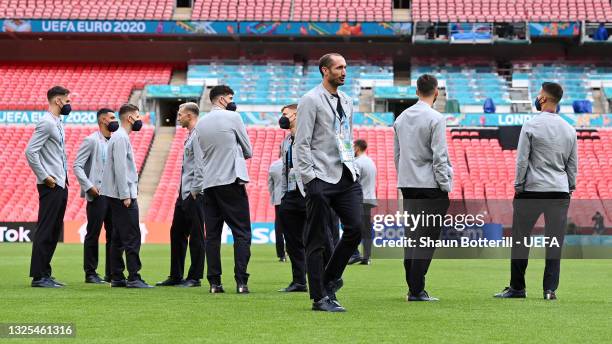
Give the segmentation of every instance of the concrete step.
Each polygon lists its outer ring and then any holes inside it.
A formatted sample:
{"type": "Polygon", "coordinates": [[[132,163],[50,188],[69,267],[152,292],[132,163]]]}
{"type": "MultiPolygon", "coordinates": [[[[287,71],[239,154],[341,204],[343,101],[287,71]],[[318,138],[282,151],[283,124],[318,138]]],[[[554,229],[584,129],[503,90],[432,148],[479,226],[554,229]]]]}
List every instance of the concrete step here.
{"type": "Polygon", "coordinates": [[[185,85],[187,82],[187,71],[185,70],[174,70],[172,73],[171,79],[170,81],[170,85],[185,85]]]}
{"type": "Polygon", "coordinates": [[[393,9],[393,21],[396,22],[410,22],[411,20],[411,13],[410,9],[393,9]]]}
{"type": "Polygon", "coordinates": [[[148,211],[155,192],[160,181],[175,133],[176,127],[157,127],[150,151],[139,179],[139,195],[138,199],[140,214],[140,221],[144,220],[148,211]]]}
{"type": "Polygon", "coordinates": [[[192,12],[192,8],[175,8],[174,14],[173,15],[172,20],[190,20],[191,18],[192,12]]]}

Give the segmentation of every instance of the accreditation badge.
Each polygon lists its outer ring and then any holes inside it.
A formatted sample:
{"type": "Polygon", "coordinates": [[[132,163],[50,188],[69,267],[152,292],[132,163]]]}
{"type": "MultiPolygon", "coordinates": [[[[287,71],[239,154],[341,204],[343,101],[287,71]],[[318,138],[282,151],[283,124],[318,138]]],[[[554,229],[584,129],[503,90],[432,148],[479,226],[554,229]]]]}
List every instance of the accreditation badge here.
{"type": "Polygon", "coordinates": [[[291,168],[288,175],[288,191],[295,191],[297,188],[297,183],[296,179],[295,169],[291,168]]]}
{"type": "Polygon", "coordinates": [[[346,120],[339,123],[335,120],[336,134],[336,141],[340,155],[341,163],[354,162],[354,152],[351,132],[349,122],[350,121],[346,120]]]}

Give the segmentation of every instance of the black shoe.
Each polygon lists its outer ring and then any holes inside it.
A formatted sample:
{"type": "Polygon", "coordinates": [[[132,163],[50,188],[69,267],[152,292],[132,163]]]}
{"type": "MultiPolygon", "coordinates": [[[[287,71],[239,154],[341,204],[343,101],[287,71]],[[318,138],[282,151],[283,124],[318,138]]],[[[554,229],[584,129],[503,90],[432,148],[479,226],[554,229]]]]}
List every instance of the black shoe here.
{"type": "Polygon", "coordinates": [[[61,287],[67,286],[66,285],[66,284],[56,280],[55,279],[54,277],[50,277],[49,279],[54,283],[60,286],[61,287]]]}
{"type": "Polygon", "coordinates": [[[32,280],[31,285],[31,287],[46,288],[60,288],[63,287],[59,285],[52,281],[51,279],[47,278],[39,278],[41,279],[32,280]]]}
{"type": "Polygon", "coordinates": [[[140,288],[142,289],[153,288],[155,287],[148,284],[144,281],[140,279],[136,279],[138,280],[128,281],[126,287],[129,288],[140,288]]]}
{"type": "Polygon", "coordinates": [[[239,294],[249,294],[250,292],[248,286],[245,284],[239,284],[238,286],[237,284],[236,292],[239,294]]]}
{"type": "Polygon", "coordinates": [[[338,280],[328,282],[326,286],[326,291],[327,295],[331,301],[337,301],[336,294],[343,286],[343,282],[342,278],[336,279],[338,280]]]}
{"type": "Polygon", "coordinates": [[[358,263],[360,263],[362,260],[363,259],[359,256],[353,256],[349,259],[348,264],[348,265],[352,265],[358,263]]]}
{"type": "Polygon", "coordinates": [[[365,259],[365,258],[361,260],[360,265],[371,265],[371,260],[369,259],[365,259]]]}
{"type": "Polygon", "coordinates": [[[286,262],[287,260],[288,259],[284,256],[279,258],[279,262],[286,262]]]}
{"type": "Polygon", "coordinates": [[[335,302],[333,302],[329,297],[325,297],[317,302],[313,302],[312,306],[312,310],[316,311],[333,312],[345,312],[346,310],[339,303],[335,302]]]}
{"type": "Polygon", "coordinates": [[[177,287],[189,288],[192,287],[201,287],[201,282],[200,280],[188,279],[177,285],[177,287]]]}
{"type": "Polygon", "coordinates": [[[127,286],[127,280],[123,279],[121,280],[111,280],[110,284],[111,288],[122,288],[127,286]]]}
{"type": "Polygon", "coordinates": [[[544,291],[544,299],[547,300],[556,300],[557,298],[555,292],[551,290],[548,290],[544,291]]]}
{"type": "Polygon", "coordinates": [[[169,277],[166,280],[159,282],[156,283],[156,286],[177,286],[183,284],[184,280],[180,279],[176,279],[169,277]]]}
{"type": "Polygon", "coordinates": [[[106,276],[105,275],[103,279],[106,283],[110,283],[111,282],[111,278],[107,275],[106,276]]]}
{"type": "Polygon", "coordinates": [[[306,286],[307,285],[291,282],[288,287],[277,290],[280,292],[307,292],[308,290],[306,286]]]}
{"type": "Polygon", "coordinates": [[[522,290],[518,290],[514,289],[511,287],[506,287],[503,291],[494,295],[495,298],[526,298],[526,293],[524,289],[522,290]]]}
{"type": "Polygon", "coordinates": [[[407,301],[439,301],[439,299],[434,297],[430,297],[426,291],[421,291],[419,294],[415,295],[409,293],[407,297],[407,301]]]}
{"type": "Polygon", "coordinates": [[[96,274],[97,275],[92,275],[86,276],[85,281],[85,283],[96,284],[106,284],[106,283],[100,276],[96,274]]]}
{"type": "Polygon", "coordinates": [[[209,293],[215,294],[218,293],[223,293],[225,292],[222,285],[218,285],[212,284],[210,286],[209,293]]]}

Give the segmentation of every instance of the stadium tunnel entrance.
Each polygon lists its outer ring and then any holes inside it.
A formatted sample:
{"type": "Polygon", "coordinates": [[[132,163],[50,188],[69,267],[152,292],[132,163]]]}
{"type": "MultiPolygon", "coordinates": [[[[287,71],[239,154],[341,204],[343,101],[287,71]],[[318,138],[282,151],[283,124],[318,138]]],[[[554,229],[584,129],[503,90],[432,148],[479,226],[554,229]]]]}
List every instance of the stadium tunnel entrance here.
{"type": "Polygon", "coordinates": [[[413,105],[419,100],[417,99],[410,98],[408,99],[390,99],[386,100],[387,102],[387,111],[391,112],[394,114],[394,118],[397,119],[397,118],[404,110],[413,105]]]}
{"type": "Polygon", "coordinates": [[[177,124],[177,113],[180,105],[187,102],[192,102],[199,103],[199,98],[155,98],[148,100],[147,109],[157,114],[156,125],[160,126],[169,127],[175,127],[177,124]]]}

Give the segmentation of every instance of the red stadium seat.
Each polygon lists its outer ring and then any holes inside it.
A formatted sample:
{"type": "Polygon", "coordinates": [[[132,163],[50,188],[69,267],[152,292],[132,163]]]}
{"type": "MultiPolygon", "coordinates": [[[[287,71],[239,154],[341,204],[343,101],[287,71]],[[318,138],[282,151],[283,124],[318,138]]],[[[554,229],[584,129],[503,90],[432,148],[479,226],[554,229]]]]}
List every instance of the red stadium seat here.
{"type": "Polygon", "coordinates": [[[68,88],[72,93],[73,110],[96,110],[102,107],[110,107],[116,109],[123,103],[127,102],[133,89],[143,88],[146,83],[165,84],[169,82],[173,66],[167,65],[119,64],[99,64],[47,63],[2,63],[0,67],[0,108],[14,110],[45,110],[48,106],[45,96],[48,89],[55,85],[61,85],[68,88]],[[18,84],[23,87],[13,87],[18,84]]]}
{"type": "MultiPolygon", "coordinates": [[[[27,144],[34,130],[34,126],[0,125],[0,146],[4,147],[13,146],[17,149],[6,150],[0,150],[0,162],[11,162],[0,164],[0,174],[3,184],[0,193],[0,220],[10,222],[33,222],[37,220],[38,205],[36,185],[36,179],[27,164],[24,153],[27,144]]],[[[69,192],[68,203],[65,216],[65,221],[80,220],[86,220],[85,209],[86,202],[79,196],[80,189],[71,167],[69,173],[69,192]]],[[[79,146],[86,135],[96,130],[98,126],[84,126],[66,125],[66,149],[68,157],[68,167],[72,166],[79,146]]],[[[143,166],[146,154],[149,150],[154,131],[152,126],[145,126],[141,131],[130,136],[136,156],[136,162],[139,172],[143,166]]]]}

